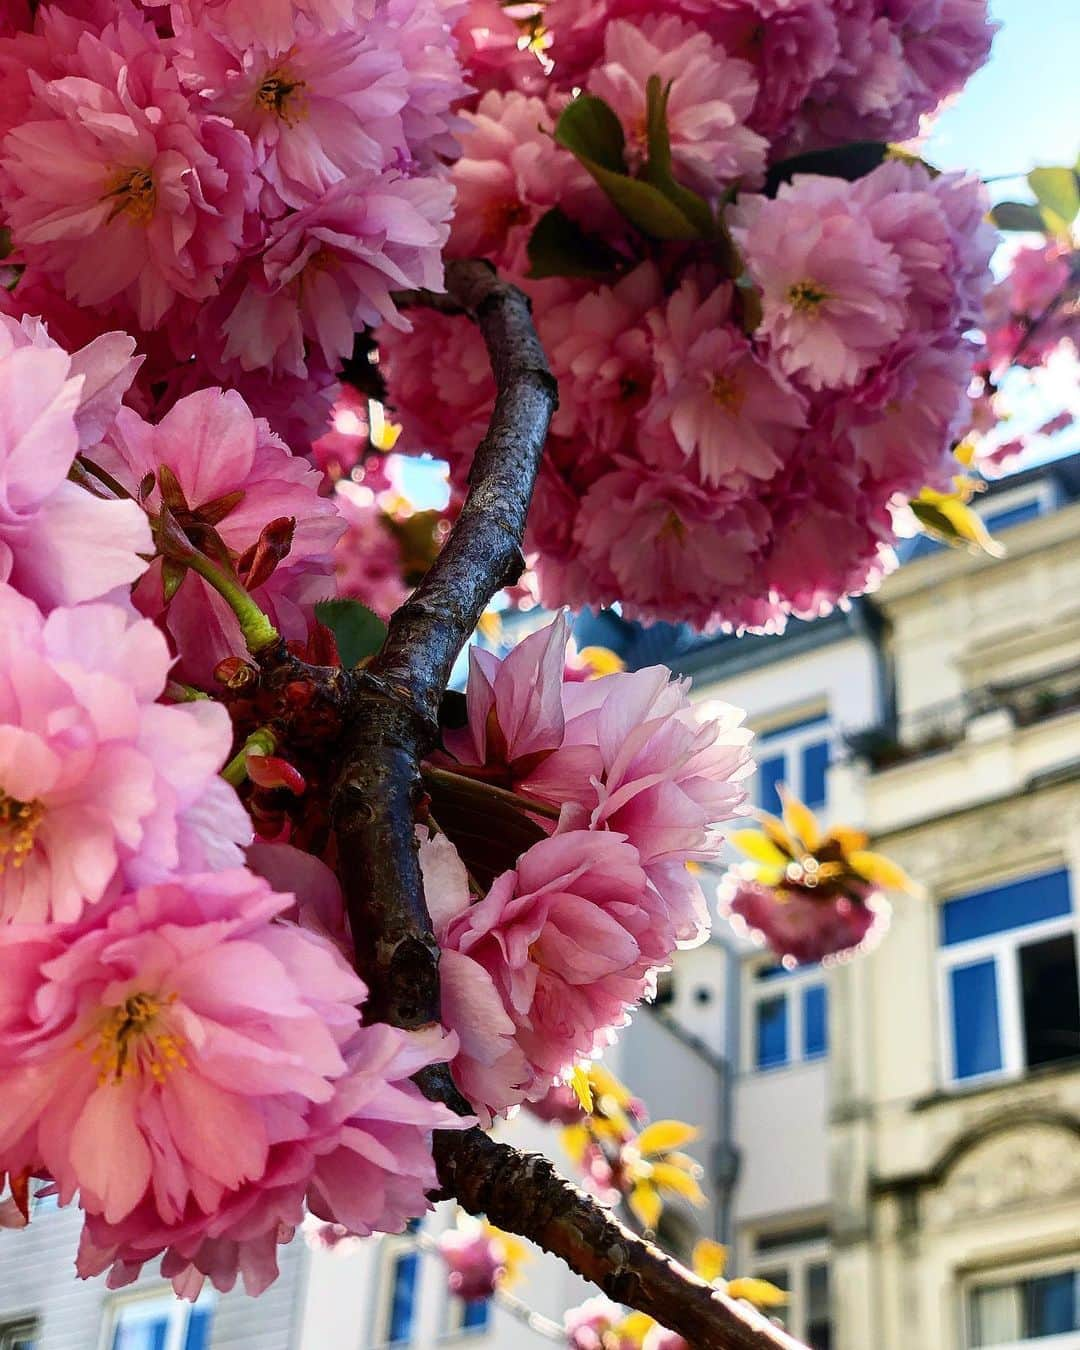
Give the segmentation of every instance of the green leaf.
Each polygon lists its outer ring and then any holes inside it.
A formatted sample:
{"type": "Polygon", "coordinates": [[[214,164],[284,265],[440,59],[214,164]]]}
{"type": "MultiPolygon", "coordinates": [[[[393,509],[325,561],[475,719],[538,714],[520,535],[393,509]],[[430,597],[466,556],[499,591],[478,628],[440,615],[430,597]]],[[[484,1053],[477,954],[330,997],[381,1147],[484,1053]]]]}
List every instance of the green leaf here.
{"type": "Polygon", "coordinates": [[[997,204],[990,210],[990,218],[997,228],[1004,231],[1036,232],[1043,233],[1047,226],[1038,207],[1032,204],[1013,201],[1005,201],[997,204]]]}
{"type": "Polygon", "coordinates": [[[643,233],[660,240],[689,240],[701,237],[701,232],[686,214],[651,183],[630,177],[626,171],[623,130],[616,115],[604,101],[591,95],[581,95],[565,108],[555,128],[554,138],[557,143],[570,150],[626,218],[643,233]]]}
{"type": "Polygon", "coordinates": [[[387,628],[383,620],[365,605],[354,599],[341,598],[322,601],[315,605],[315,618],[333,632],[343,668],[351,668],[377,652],[386,636],[387,628]]]}
{"type": "Polygon", "coordinates": [[[587,233],[557,206],[544,214],[537,223],[529,239],[527,248],[530,264],[529,277],[536,279],[557,276],[608,278],[618,268],[621,258],[601,237],[587,233]]]}
{"type": "Polygon", "coordinates": [[[780,161],[773,165],[768,172],[763,190],[766,196],[775,196],[781,184],[789,181],[797,174],[816,174],[853,181],[863,177],[882,164],[889,155],[890,147],[885,143],[873,141],[859,141],[833,148],[809,152],[780,161]]]}
{"type": "Polygon", "coordinates": [[[714,232],[713,210],[705,200],[676,181],[673,175],[667,109],[672,83],[662,86],[658,76],[654,75],[647,80],[647,103],[646,126],[648,157],[642,176],[644,180],[653,184],[695,225],[702,236],[707,237],[714,232]]]}
{"type": "Polygon", "coordinates": [[[1074,170],[1066,167],[1039,167],[1028,173],[1027,181],[1038,202],[1047,225],[1056,234],[1068,233],[1068,227],[1080,212],[1080,183],[1074,170]]]}
{"type": "Polygon", "coordinates": [[[600,168],[625,175],[627,168],[624,155],[625,141],[623,130],[617,115],[602,98],[585,94],[571,101],[560,116],[553,135],[556,142],[569,150],[582,162],[588,161],[600,168]]]}

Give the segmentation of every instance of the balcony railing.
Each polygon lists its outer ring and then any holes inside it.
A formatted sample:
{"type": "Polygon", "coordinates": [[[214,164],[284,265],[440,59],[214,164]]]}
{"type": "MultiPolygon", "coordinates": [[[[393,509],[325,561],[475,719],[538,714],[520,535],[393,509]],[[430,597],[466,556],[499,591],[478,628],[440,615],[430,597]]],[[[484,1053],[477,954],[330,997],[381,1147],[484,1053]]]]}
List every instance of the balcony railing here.
{"type": "Polygon", "coordinates": [[[1008,712],[1015,726],[1025,727],[1080,707],[1080,670],[1070,665],[1017,681],[993,683],[974,688],[951,700],[923,707],[896,719],[848,733],[845,739],[852,758],[864,761],[875,771],[953,748],[965,738],[969,724],[978,717],[1003,710],[1008,712]]]}

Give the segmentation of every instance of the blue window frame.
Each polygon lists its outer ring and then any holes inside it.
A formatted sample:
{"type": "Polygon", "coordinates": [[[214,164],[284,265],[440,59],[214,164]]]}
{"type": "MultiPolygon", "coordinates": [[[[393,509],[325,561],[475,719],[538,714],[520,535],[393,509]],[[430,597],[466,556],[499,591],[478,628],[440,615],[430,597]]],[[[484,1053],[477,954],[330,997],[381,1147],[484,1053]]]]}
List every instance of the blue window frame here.
{"type": "Polygon", "coordinates": [[[390,1309],[387,1339],[392,1344],[406,1344],[412,1339],[414,1323],[419,1269],[419,1252],[413,1250],[400,1252],[394,1259],[390,1309]]]}
{"type": "Polygon", "coordinates": [[[755,1048],[755,1066],[759,1069],[778,1067],[788,1062],[788,1024],[786,995],[781,994],[774,997],[760,1000],[756,1005],[755,1048]]]}
{"type": "Polygon", "coordinates": [[[979,891],[947,901],[941,906],[940,931],[942,945],[947,946],[1011,930],[1069,914],[1072,907],[1068,873],[1064,870],[1056,870],[1017,880],[1006,885],[979,891]]]}
{"type": "Polygon", "coordinates": [[[1003,1068],[995,959],[989,959],[955,967],[950,971],[955,1078],[963,1079],[997,1071],[1003,1068]]]}
{"type": "Polygon", "coordinates": [[[803,1055],[804,1059],[812,1059],[824,1056],[828,1051],[827,1005],[827,991],[824,983],[804,988],[802,995],[802,1013],[803,1055]]]}
{"type": "Polygon", "coordinates": [[[175,1297],[170,1293],[157,1297],[120,1300],[115,1308],[110,1350],[167,1350],[171,1346],[177,1346],[184,1350],[208,1350],[214,1309],[212,1297],[205,1295],[193,1306],[175,1297]]]}

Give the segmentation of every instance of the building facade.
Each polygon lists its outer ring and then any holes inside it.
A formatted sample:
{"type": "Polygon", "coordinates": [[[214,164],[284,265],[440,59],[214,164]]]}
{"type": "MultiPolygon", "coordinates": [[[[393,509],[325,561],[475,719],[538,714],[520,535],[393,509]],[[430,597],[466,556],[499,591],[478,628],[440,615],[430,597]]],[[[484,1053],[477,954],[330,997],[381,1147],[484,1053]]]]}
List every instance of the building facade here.
{"type": "MultiPolygon", "coordinates": [[[[872,599],[776,638],[693,639],[670,628],[639,632],[609,615],[580,626],[580,641],[614,646],[634,666],[664,661],[690,678],[703,715],[720,700],[744,707],[757,738],[756,804],[772,810],[782,782],[826,818],[862,826],[926,888],[924,898],[895,898],[891,930],[875,952],[844,964],[786,972],[723,922],[704,946],[680,954],[653,1007],[642,1011],[611,1053],[611,1067],[659,1115],[695,1122],[708,1207],[666,1213],[662,1241],[686,1255],[697,1233],[728,1242],[737,1272],[762,1275],[790,1291],[787,1326],[816,1350],[1080,1350],[1080,1006],[1076,990],[1080,890],[1080,465],[1070,459],[996,484],[980,509],[1009,551],[1002,561],[918,544],[872,599]]],[[[300,1239],[282,1250],[282,1278],[257,1301],[236,1292],[181,1306],[152,1275],[117,1295],[71,1277],[78,1219],[41,1202],[28,1233],[0,1232],[0,1350],[352,1350],[459,1345],[508,1350],[551,1344],[550,1337],[500,1305],[465,1305],[451,1296],[432,1239],[454,1216],[444,1205],[417,1233],[319,1250],[300,1239]]],[[[590,1292],[558,1262],[538,1254],[515,1292],[551,1322],[590,1292]]],[[[503,1128],[509,1141],[560,1157],[557,1132],[523,1113],[503,1128]]]]}

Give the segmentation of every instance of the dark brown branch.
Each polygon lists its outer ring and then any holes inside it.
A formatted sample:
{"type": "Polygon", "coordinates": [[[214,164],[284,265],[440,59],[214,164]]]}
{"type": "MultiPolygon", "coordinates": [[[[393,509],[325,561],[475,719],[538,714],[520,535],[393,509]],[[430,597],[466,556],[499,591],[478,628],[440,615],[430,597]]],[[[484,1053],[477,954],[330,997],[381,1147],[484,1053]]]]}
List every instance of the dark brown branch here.
{"type": "Polygon", "coordinates": [[[572,1269],[604,1290],[611,1298],[653,1316],[658,1322],[683,1336],[694,1350],[799,1350],[798,1343],[754,1309],[711,1288],[655,1246],[635,1236],[593,1200],[557,1174],[549,1160],[540,1155],[522,1153],[475,1129],[462,1134],[441,1133],[436,1140],[436,1156],[443,1185],[469,1212],[485,1214],[498,1227],[526,1237],[563,1259],[572,1269]]]}
{"type": "MultiPolygon", "coordinates": [[[[366,1018],[415,1029],[439,1020],[438,949],[425,902],[413,828],[423,789],[419,765],[436,741],[438,708],[454,662],[494,594],[519,576],[525,519],[557,393],[533,326],[527,299],[482,263],[451,263],[446,270],[449,300],[479,325],[491,359],[498,394],[489,429],[474,458],[467,500],[438,558],[406,604],[393,616],[384,646],[353,684],[340,774],[331,801],[340,873],[354,939],[358,969],[369,984],[366,1018]]],[[[633,1236],[598,1205],[557,1175],[547,1159],[525,1155],[475,1130],[438,1132],[434,1147],[444,1194],[557,1255],[613,1297],[653,1316],[701,1350],[766,1350],[796,1344],[753,1311],[710,1289],[654,1247],[633,1236]]],[[[425,1093],[467,1115],[471,1109],[457,1092],[445,1065],[419,1075],[425,1093]]]]}
{"type": "Polygon", "coordinates": [[[438,951],[425,903],[414,837],[415,808],[421,792],[418,764],[436,741],[438,707],[455,660],[495,592],[519,575],[525,519],[556,398],[556,387],[533,327],[528,299],[483,263],[453,262],[446,267],[448,296],[479,325],[492,361],[498,394],[488,431],[475,454],[467,500],[437,559],[405,605],[393,616],[384,645],[359,679],[341,773],[332,806],[341,875],[361,972],[370,984],[367,1016],[408,1028],[439,1020],[438,951]]]}

